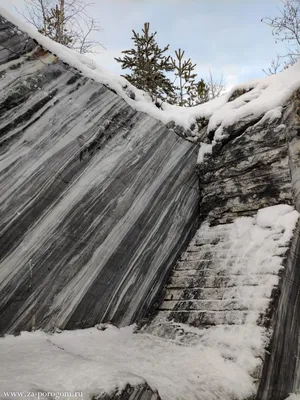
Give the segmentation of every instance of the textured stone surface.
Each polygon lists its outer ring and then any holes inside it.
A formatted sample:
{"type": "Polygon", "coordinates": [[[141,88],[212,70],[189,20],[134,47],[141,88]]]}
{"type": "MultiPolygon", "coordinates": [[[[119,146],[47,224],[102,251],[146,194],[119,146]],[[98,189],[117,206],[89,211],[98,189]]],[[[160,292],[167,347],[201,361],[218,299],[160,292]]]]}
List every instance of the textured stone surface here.
{"type": "Polygon", "coordinates": [[[285,126],[279,118],[272,121],[266,120],[248,122],[242,130],[239,125],[231,127],[224,142],[217,146],[212,157],[207,157],[204,163],[199,166],[199,175],[201,200],[200,211],[204,218],[208,218],[213,224],[230,222],[236,217],[254,215],[258,209],[282,203],[289,204],[294,204],[289,164],[288,149],[285,126]]]}
{"type": "MultiPolygon", "coordinates": [[[[260,386],[257,398],[259,400],[281,400],[286,398],[289,393],[298,391],[300,387],[300,366],[299,362],[300,350],[299,342],[300,328],[300,298],[299,294],[300,286],[300,227],[298,223],[287,262],[287,266],[280,287],[280,296],[278,300],[278,305],[273,323],[274,327],[274,334],[268,350],[265,363],[260,386]]],[[[294,200],[297,210],[300,211],[300,199],[299,195],[300,191],[300,165],[299,161],[300,149],[300,122],[299,115],[300,111],[299,92],[295,93],[288,106],[283,121],[287,139],[289,151],[289,161],[292,179],[294,200]]]]}
{"type": "Polygon", "coordinates": [[[298,254],[299,228],[295,233],[294,242],[291,252],[282,254],[282,264],[288,263],[288,268],[284,273],[282,294],[278,288],[281,274],[272,272],[262,275],[245,275],[241,272],[252,256],[255,264],[255,249],[248,260],[244,259],[238,260],[238,254],[244,250],[238,246],[236,249],[230,247],[227,238],[233,221],[242,216],[255,216],[259,209],[281,203],[295,205],[299,212],[300,159],[298,101],[294,98],[291,105],[284,107],[283,117],[271,120],[266,119],[241,121],[235,126],[230,127],[225,134],[225,139],[214,148],[212,156],[208,155],[198,169],[200,188],[200,219],[205,221],[175,267],[164,292],[164,299],[160,306],[159,312],[146,331],[174,339],[180,334],[183,342],[192,340],[195,344],[201,337],[201,329],[221,325],[234,332],[234,326],[243,325],[252,313],[257,319],[257,324],[268,328],[277,327],[270,347],[264,355],[264,348],[259,353],[261,368],[253,372],[253,377],[259,390],[257,399],[270,400],[283,400],[288,394],[300,387],[298,368],[299,315],[298,294],[298,279],[298,254]],[[274,290],[261,296],[260,285],[273,283],[274,290]],[[199,333],[184,330],[181,323],[187,323],[199,328],[199,333]],[[241,269],[237,273],[233,272],[239,264],[241,269]],[[266,310],[262,313],[258,311],[262,306],[266,310]],[[265,370],[261,379],[262,364],[265,370]],[[278,312],[274,313],[280,300],[278,312]],[[288,253],[288,262],[284,259],[288,253]],[[207,229],[208,223],[213,226],[207,229]]]}
{"type": "MultiPolygon", "coordinates": [[[[198,166],[201,199],[200,204],[200,216],[205,222],[176,266],[166,288],[165,300],[160,307],[161,311],[170,314],[169,319],[173,318],[177,322],[188,322],[199,326],[209,324],[244,322],[248,310],[241,303],[218,301],[224,296],[224,292],[229,293],[235,285],[235,280],[243,284],[247,293],[251,287],[257,285],[257,280],[278,280],[278,276],[252,277],[232,274],[231,267],[237,263],[237,253],[228,247],[226,237],[229,233],[232,220],[242,216],[254,216],[259,209],[281,203],[293,204],[293,194],[289,164],[289,150],[286,134],[286,127],[279,118],[272,121],[263,119],[259,121],[241,121],[237,126],[228,128],[225,140],[215,147],[213,156],[207,156],[204,163],[198,166]],[[207,229],[208,224],[216,225],[216,229],[207,229]]],[[[252,294],[255,298],[255,289],[252,294]]]]}
{"type": "Polygon", "coordinates": [[[49,329],[55,326],[68,329],[88,327],[102,321],[108,321],[120,325],[126,325],[143,317],[149,312],[169,273],[197,221],[198,192],[195,168],[197,148],[177,136],[156,120],[134,110],[115,94],[102,85],[85,78],[50,55],[37,52],[29,57],[24,57],[1,66],[0,95],[0,312],[0,333],[39,328],[49,329]]]}
{"type": "MultiPolygon", "coordinates": [[[[276,244],[281,240],[281,232],[274,233],[271,229],[265,228],[264,241],[254,241],[252,236],[259,233],[252,218],[250,222],[242,220],[237,224],[224,224],[210,227],[207,223],[203,224],[191,242],[186,251],[180,258],[165,288],[164,300],[160,306],[158,315],[153,325],[160,324],[159,334],[164,334],[164,327],[168,331],[169,322],[176,323],[186,323],[195,327],[207,329],[212,326],[226,325],[228,330],[237,325],[249,324],[256,320],[257,325],[269,327],[273,312],[273,299],[278,287],[279,277],[288,247],[276,244]]],[[[149,330],[153,331],[150,326],[149,330]]]]}
{"type": "Polygon", "coordinates": [[[274,325],[275,329],[273,337],[266,356],[266,361],[262,376],[257,399],[262,400],[281,400],[287,398],[290,392],[295,392],[300,386],[300,374],[299,355],[300,349],[299,344],[300,322],[299,310],[300,308],[300,298],[299,294],[300,286],[300,272],[299,268],[300,258],[300,227],[298,223],[282,283],[281,282],[279,302],[276,312],[274,325]]]}
{"type": "Polygon", "coordinates": [[[36,46],[32,40],[25,34],[19,31],[15,26],[5,19],[0,15],[0,65],[4,63],[12,60],[17,59],[23,54],[31,50],[36,46]]]}
{"type": "Polygon", "coordinates": [[[124,390],[120,391],[116,391],[110,394],[94,395],[90,398],[93,400],[161,400],[161,399],[157,391],[151,389],[147,383],[145,383],[134,387],[128,384],[124,390]]]}

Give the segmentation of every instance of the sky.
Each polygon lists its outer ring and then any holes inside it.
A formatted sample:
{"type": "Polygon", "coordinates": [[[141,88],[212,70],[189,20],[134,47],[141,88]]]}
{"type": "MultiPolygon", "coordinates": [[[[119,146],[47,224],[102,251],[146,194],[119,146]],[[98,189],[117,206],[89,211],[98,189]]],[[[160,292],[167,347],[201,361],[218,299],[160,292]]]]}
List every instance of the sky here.
{"type": "MultiPolygon", "coordinates": [[[[161,47],[169,44],[171,55],[178,48],[185,50],[186,56],[191,58],[197,65],[198,78],[207,78],[210,69],[215,79],[219,78],[223,73],[227,89],[238,83],[264,76],[262,69],[267,69],[272,59],[278,54],[284,54],[284,45],[280,43],[276,44],[270,27],[261,22],[262,18],[268,16],[272,17],[278,15],[282,0],[123,0],[93,0],[94,4],[90,10],[92,14],[99,22],[103,30],[97,34],[97,39],[105,46],[106,50],[100,49],[101,53],[93,56],[97,63],[116,73],[122,73],[121,67],[113,58],[121,55],[121,51],[132,48],[132,29],[140,32],[145,22],[150,22],[151,31],[157,31],[157,40],[161,47]]],[[[0,5],[16,13],[15,6],[21,11],[24,6],[24,0],[0,0],[0,5]]]]}

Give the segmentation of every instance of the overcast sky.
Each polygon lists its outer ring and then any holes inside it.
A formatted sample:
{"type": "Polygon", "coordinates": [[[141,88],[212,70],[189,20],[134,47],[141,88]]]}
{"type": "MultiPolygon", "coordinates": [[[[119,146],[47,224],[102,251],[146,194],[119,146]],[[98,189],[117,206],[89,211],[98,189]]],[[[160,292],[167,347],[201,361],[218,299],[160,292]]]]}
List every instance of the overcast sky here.
{"type": "MultiPolygon", "coordinates": [[[[180,47],[186,51],[186,55],[191,58],[198,66],[199,77],[206,77],[210,68],[216,77],[223,73],[228,87],[236,83],[263,76],[262,68],[267,68],[272,58],[279,54],[284,53],[284,46],[280,44],[275,44],[270,27],[261,22],[261,18],[265,16],[277,16],[281,0],[124,0],[92,0],[95,4],[91,11],[94,17],[98,19],[103,29],[98,38],[107,50],[96,57],[98,63],[113,71],[120,73],[120,66],[114,59],[123,50],[131,48],[131,34],[132,28],[140,32],[144,22],[150,22],[152,30],[157,30],[157,40],[161,46],[170,44],[171,52],[180,47]]],[[[21,9],[24,5],[24,0],[0,0],[0,4],[15,13],[14,5],[21,9]]]]}

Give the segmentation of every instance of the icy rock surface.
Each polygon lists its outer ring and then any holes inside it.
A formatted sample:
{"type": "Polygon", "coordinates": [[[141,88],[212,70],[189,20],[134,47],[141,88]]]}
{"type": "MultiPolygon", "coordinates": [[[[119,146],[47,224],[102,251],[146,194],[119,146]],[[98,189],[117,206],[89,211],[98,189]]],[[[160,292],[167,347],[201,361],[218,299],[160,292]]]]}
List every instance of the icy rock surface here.
{"type": "MultiPolygon", "coordinates": [[[[197,221],[198,187],[195,169],[198,148],[174,134],[161,123],[129,106],[124,100],[101,84],[84,77],[75,70],[59,61],[52,55],[40,49],[27,54],[24,47],[22,57],[2,63],[0,67],[0,306],[0,333],[41,328],[84,328],[106,320],[121,325],[130,324],[149,312],[169,272],[197,221]]],[[[8,48],[11,42],[9,35],[1,35],[2,45],[8,48]]],[[[2,19],[3,32],[7,30],[6,22],[2,19]]]]}

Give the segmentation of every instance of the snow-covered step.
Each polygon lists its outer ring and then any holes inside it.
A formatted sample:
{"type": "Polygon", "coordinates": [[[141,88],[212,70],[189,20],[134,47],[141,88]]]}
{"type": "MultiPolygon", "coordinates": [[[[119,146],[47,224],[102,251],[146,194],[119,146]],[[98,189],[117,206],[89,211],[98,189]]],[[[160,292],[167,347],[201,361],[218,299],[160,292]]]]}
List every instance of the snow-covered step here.
{"type": "MultiPolygon", "coordinates": [[[[246,320],[249,315],[248,311],[233,310],[227,311],[190,311],[186,310],[174,311],[165,311],[161,310],[160,314],[165,314],[164,316],[167,320],[180,323],[189,324],[195,327],[206,327],[209,325],[221,325],[225,324],[232,325],[238,325],[245,324],[246,320]]],[[[257,314],[252,312],[251,314],[252,318],[259,317],[257,314]]]]}
{"type": "Polygon", "coordinates": [[[209,249],[203,251],[195,252],[191,252],[187,251],[181,256],[180,261],[198,261],[210,259],[215,259],[222,260],[226,261],[227,259],[231,260],[236,258],[235,254],[229,254],[228,249],[226,250],[221,249],[219,250],[218,248],[214,249],[209,250],[209,249]]]}
{"type": "Polygon", "coordinates": [[[256,310],[267,309],[269,302],[269,298],[263,299],[257,299],[254,303],[253,298],[240,297],[242,298],[213,300],[212,299],[204,300],[182,300],[178,301],[174,300],[165,300],[158,309],[163,310],[174,310],[178,311],[185,310],[194,310],[217,311],[229,311],[236,310],[243,311],[251,309],[252,310],[256,310]]]}
{"type": "Polygon", "coordinates": [[[262,275],[263,274],[255,275],[236,275],[220,276],[217,274],[206,277],[196,276],[172,276],[168,284],[167,283],[167,288],[199,288],[203,287],[214,288],[230,287],[239,286],[260,286],[266,284],[272,286],[272,287],[278,283],[278,279],[277,275],[272,274],[262,275]]]}
{"type": "MultiPolygon", "coordinates": [[[[244,287],[235,286],[233,287],[215,288],[186,288],[185,290],[179,289],[175,289],[171,288],[167,289],[165,293],[164,300],[191,300],[195,299],[202,300],[210,300],[233,299],[242,297],[246,297],[250,301],[257,298],[257,286],[242,286],[244,287]]],[[[270,295],[270,291],[268,287],[265,287],[265,289],[260,288],[263,299],[264,298],[270,295]]],[[[274,291],[276,288],[274,286],[274,291]]]]}
{"type": "Polygon", "coordinates": [[[178,261],[174,269],[175,270],[198,269],[205,268],[209,268],[213,265],[213,261],[211,260],[199,260],[197,261],[178,261]]]}
{"type": "Polygon", "coordinates": [[[212,275],[213,271],[214,270],[209,268],[206,268],[202,269],[190,269],[182,270],[184,269],[178,270],[174,270],[172,277],[182,277],[197,276],[206,277],[212,275]]]}
{"type": "Polygon", "coordinates": [[[289,239],[291,235],[289,224],[294,225],[298,214],[289,206],[281,205],[260,210],[255,217],[239,218],[232,223],[209,227],[208,223],[204,222],[175,266],[172,274],[167,282],[164,294],[164,298],[159,308],[158,314],[153,323],[163,320],[166,325],[173,321],[177,323],[190,324],[199,328],[203,328],[209,326],[251,323],[255,325],[262,324],[269,315],[272,299],[278,289],[280,276],[283,270],[283,261],[289,247],[289,239]]]}
{"type": "MultiPolygon", "coordinates": [[[[224,266],[224,268],[215,270],[211,268],[197,269],[188,269],[174,270],[173,275],[173,277],[208,277],[212,276],[216,277],[226,277],[231,276],[231,277],[244,275],[248,276],[250,276],[244,272],[246,271],[240,272],[236,272],[234,268],[227,268],[227,270],[224,266]]],[[[264,274],[261,270],[258,274],[252,275],[256,277],[260,275],[274,275],[278,276],[279,271],[276,267],[276,269],[271,268],[265,273],[264,274]]]]}
{"type": "MultiPolygon", "coordinates": [[[[195,243],[191,243],[187,249],[186,252],[198,252],[209,251],[213,252],[215,248],[215,244],[210,243],[200,244],[195,243]]],[[[229,242],[222,242],[222,244],[219,244],[218,249],[228,250],[228,248],[229,242]]]]}
{"type": "Polygon", "coordinates": [[[224,292],[227,289],[213,288],[202,288],[198,289],[188,288],[184,290],[180,289],[175,289],[169,288],[171,289],[167,289],[165,293],[164,300],[181,300],[204,299],[211,299],[215,300],[223,298],[224,292]]]}

